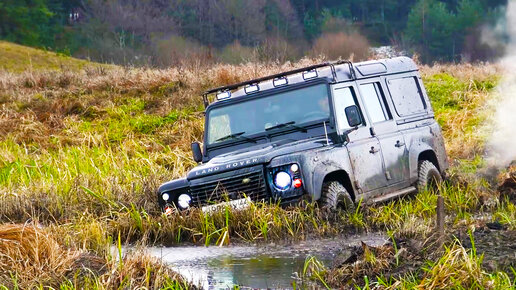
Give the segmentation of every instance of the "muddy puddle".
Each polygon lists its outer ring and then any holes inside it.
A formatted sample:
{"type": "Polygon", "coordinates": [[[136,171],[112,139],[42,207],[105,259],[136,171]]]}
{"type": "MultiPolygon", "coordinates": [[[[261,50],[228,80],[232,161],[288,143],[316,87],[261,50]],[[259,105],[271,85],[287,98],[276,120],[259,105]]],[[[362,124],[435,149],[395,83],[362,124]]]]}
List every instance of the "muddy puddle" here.
{"type": "Polygon", "coordinates": [[[246,288],[292,288],[294,284],[298,286],[302,284],[298,277],[298,273],[302,273],[303,266],[308,256],[315,256],[327,266],[330,267],[333,260],[340,250],[352,246],[356,246],[363,242],[369,245],[376,246],[386,243],[388,239],[385,235],[378,233],[366,234],[349,236],[331,239],[311,240],[291,245],[233,246],[219,247],[215,246],[207,247],[190,246],[186,247],[153,247],[147,249],[148,253],[155,257],[159,258],[173,269],[194,283],[206,289],[223,289],[238,286],[246,288]]]}

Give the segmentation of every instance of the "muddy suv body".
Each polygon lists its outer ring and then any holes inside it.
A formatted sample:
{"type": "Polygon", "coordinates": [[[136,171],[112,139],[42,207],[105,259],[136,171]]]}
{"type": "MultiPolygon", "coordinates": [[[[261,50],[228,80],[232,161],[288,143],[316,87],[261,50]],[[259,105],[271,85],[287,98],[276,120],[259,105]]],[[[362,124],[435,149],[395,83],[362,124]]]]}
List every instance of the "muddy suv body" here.
{"type": "Polygon", "coordinates": [[[209,91],[203,96],[206,107],[206,120],[203,146],[192,143],[194,158],[200,165],[189,171],[186,177],[165,183],[158,189],[158,201],[163,210],[169,211],[173,208],[184,209],[191,206],[204,206],[225,201],[238,200],[272,200],[284,202],[296,201],[305,196],[328,207],[350,206],[362,199],[366,201],[378,201],[417,191],[434,179],[439,179],[448,166],[441,129],[434,118],[434,114],[416,65],[410,58],[397,58],[356,63],[345,62],[327,63],[304,68],[209,91]]]}

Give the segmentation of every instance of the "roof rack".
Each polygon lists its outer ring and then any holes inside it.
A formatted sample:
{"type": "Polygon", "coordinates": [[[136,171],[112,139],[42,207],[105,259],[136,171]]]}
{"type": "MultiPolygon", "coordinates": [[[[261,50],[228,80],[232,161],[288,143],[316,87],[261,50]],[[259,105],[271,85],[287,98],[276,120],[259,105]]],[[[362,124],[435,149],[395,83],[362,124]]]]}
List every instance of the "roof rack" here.
{"type": "Polygon", "coordinates": [[[208,95],[213,93],[233,90],[247,85],[251,85],[259,83],[264,81],[271,80],[307,71],[310,71],[319,68],[329,66],[331,69],[334,80],[336,80],[337,75],[336,74],[335,66],[342,64],[348,64],[350,72],[351,78],[356,81],[356,75],[353,66],[352,62],[345,60],[341,60],[333,62],[327,62],[309,66],[284,72],[263,77],[254,79],[247,81],[225,86],[218,87],[207,91],[202,94],[205,108],[209,105],[208,95]]]}

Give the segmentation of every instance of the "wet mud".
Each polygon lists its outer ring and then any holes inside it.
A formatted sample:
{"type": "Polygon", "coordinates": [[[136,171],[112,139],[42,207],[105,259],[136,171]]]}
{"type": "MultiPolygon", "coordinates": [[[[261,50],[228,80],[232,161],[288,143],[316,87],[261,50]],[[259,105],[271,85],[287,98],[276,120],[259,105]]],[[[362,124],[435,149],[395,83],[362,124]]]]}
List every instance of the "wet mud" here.
{"type": "Polygon", "coordinates": [[[511,231],[505,230],[501,224],[497,223],[488,223],[486,226],[475,230],[473,234],[473,244],[467,233],[462,232],[459,237],[463,246],[469,249],[475,249],[478,255],[483,255],[482,267],[488,272],[505,271],[506,273],[513,274],[511,267],[516,268],[516,231],[511,231]]]}

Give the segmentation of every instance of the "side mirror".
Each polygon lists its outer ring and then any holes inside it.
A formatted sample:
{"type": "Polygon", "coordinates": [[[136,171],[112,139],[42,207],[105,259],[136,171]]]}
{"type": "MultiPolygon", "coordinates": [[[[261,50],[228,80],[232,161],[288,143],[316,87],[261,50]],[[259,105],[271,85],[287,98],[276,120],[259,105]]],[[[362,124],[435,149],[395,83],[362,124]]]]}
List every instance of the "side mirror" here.
{"type": "Polygon", "coordinates": [[[193,158],[195,162],[199,163],[202,161],[203,157],[200,145],[198,142],[193,142],[192,144],[191,142],[191,147],[193,155],[193,158]]]}
{"type": "Polygon", "coordinates": [[[351,127],[356,127],[362,123],[362,122],[359,110],[357,106],[356,105],[352,105],[345,108],[345,112],[348,124],[351,127]]]}

